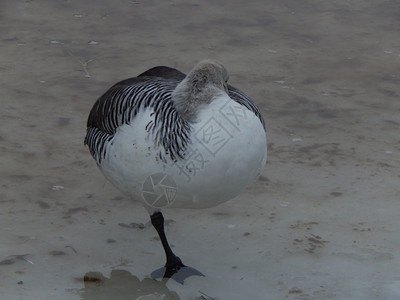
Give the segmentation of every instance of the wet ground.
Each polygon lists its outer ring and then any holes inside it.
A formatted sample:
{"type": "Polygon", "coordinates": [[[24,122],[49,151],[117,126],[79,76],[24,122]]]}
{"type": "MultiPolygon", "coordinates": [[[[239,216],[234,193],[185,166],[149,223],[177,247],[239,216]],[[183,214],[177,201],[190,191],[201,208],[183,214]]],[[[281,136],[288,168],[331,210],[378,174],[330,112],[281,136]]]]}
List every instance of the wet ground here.
{"type": "Polygon", "coordinates": [[[3,0],[0,5],[0,90],[1,112],[0,143],[1,154],[0,227],[0,299],[185,299],[396,299],[400,297],[400,241],[399,237],[400,173],[400,76],[399,3],[395,1],[223,1],[53,1],[3,0]],[[269,160],[263,175],[250,190],[229,202],[208,210],[165,210],[166,219],[171,219],[167,234],[176,251],[187,264],[200,270],[206,277],[191,277],[182,285],[171,280],[158,282],[149,279],[150,273],[164,264],[164,254],[153,228],[125,228],[118,223],[148,222],[147,213],[140,205],[129,201],[104,179],[83,144],[87,115],[96,98],[116,81],[136,75],[155,65],[168,65],[186,72],[203,57],[222,61],[230,73],[230,83],[246,92],[259,105],[266,120],[269,143],[269,160]]]}

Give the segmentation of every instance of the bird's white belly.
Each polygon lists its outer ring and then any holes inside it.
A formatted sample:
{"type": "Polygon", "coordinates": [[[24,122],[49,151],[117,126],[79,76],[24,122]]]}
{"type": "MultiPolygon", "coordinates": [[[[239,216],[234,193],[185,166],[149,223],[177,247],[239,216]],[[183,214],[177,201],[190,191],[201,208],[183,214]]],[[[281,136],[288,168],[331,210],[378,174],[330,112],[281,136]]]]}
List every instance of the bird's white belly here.
{"type": "Polygon", "coordinates": [[[103,173],[116,187],[129,194],[136,200],[142,201],[148,209],[168,207],[193,208],[204,208],[214,206],[233,198],[242,192],[263,170],[266,160],[266,135],[260,120],[250,111],[243,106],[224,96],[216,99],[198,112],[198,123],[192,124],[191,135],[191,142],[187,147],[185,159],[179,159],[175,162],[171,161],[167,155],[167,161],[162,161],[158,155],[160,148],[156,148],[153,135],[145,130],[146,125],[155,117],[151,115],[152,110],[148,108],[139,112],[130,124],[119,127],[111,143],[107,145],[106,156],[100,166],[103,173]]]}

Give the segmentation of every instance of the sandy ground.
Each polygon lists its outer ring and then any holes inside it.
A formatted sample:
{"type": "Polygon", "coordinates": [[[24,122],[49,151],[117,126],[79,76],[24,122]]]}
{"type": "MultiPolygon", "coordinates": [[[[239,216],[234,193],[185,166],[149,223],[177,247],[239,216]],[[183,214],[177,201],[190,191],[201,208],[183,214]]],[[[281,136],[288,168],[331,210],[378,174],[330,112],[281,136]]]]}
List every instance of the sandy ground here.
{"type": "Polygon", "coordinates": [[[253,1],[151,1],[2,0],[0,6],[0,90],[1,112],[0,145],[1,149],[0,232],[0,299],[15,299],[141,299],[400,299],[400,294],[400,202],[400,76],[399,3],[395,1],[338,0],[330,1],[293,0],[253,1]],[[166,218],[176,221],[169,225],[167,234],[177,253],[185,263],[202,271],[207,277],[191,277],[182,285],[171,280],[158,282],[149,279],[149,274],[164,263],[164,255],[153,228],[131,229],[120,227],[118,223],[147,222],[149,217],[141,206],[126,199],[104,179],[83,144],[87,115],[96,98],[116,81],[136,75],[155,65],[168,65],[186,72],[202,58],[214,58],[223,62],[230,72],[230,83],[246,92],[260,107],[266,120],[269,143],[269,160],[263,175],[249,191],[227,203],[209,210],[165,210],[166,218]],[[101,278],[100,282],[83,283],[84,275],[101,278]]]}

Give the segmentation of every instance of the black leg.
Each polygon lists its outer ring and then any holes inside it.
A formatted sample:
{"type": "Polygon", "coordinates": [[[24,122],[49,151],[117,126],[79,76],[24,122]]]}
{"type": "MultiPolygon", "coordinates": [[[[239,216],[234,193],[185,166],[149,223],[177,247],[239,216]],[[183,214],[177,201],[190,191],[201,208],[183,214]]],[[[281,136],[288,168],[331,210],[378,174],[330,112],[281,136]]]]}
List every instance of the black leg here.
{"type": "Polygon", "coordinates": [[[165,267],[177,271],[182,267],[184,267],[184,265],[180,259],[180,258],[175,255],[171,249],[167,240],[164,229],[164,218],[161,212],[157,212],[152,215],[151,216],[151,221],[159,236],[165,252],[166,256],[166,263],[165,267]]]}
{"type": "Polygon", "coordinates": [[[200,276],[204,276],[202,273],[195,269],[188,267],[184,265],[179,257],[175,255],[170,247],[165,234],[164,227],[164,218],[161,212],[155,212],[151,217],[151,221],[153,226],[156,230],[159,236],[165,252],[166,256],[166,262],[165,267],[154,271],[151,275],[152,278],[155,279],[163,277],[164,278],[172,278],[178,282],[183,283],[185,278],[195,275],[200,276]]]}

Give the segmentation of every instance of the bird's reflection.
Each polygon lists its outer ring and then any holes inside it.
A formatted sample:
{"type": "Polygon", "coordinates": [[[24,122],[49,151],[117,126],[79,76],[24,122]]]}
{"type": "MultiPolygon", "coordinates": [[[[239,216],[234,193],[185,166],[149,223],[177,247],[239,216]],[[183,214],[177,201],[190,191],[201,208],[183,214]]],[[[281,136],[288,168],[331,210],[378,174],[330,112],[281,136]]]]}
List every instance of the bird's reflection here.
{"type": "Polygon", "coordinates": [[[149,278],[144,278],[141,282],[136,276],[125,270],[113,270],[108,278],[97,272],[89,272],[84,275],[84,288],[80,290],[81,299],[84,300],[132,300],[149,299],[178,300],[180,299],[177,293],[169,290],[166,286],[167,279],[163,279],[162,281],[156,281],[149,278]]]}

